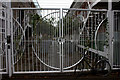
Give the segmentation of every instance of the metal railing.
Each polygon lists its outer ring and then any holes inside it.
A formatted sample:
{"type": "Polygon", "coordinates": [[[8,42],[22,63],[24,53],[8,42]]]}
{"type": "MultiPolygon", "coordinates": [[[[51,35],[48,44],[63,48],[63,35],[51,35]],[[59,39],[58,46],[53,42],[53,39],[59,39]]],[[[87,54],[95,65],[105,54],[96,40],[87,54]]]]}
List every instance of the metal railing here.
{"type": "Polygon", "coordinates": [[[120,58],[119,60],[120,56],[119,52],[120,54],[120,48],[119,50],[120,46],[120,26],[119,28],[120,22],[119,24],[120,18],[120,11],[113,11],[114,15],[114,30],[112,31],[114,31],[113,35],[114,33],[113,44],[113,54],[114,52],[113,57],[113,68],[118,69],[120,69],[120,58]]]}
{"type": "MultiPolygon", "coordinates": [[[[8,26],[9,19],[7,19],[8,14],[6,14],[7,9],[0,9],[2,16],[0,14],[0,24],[1,22],[0,29],[0,63],[1,61],[0,67],[0,71],[3,73],[12,73],[11,69],[12,71],[13,69],[13,73],[38,73],[59,72],[65,72],[74,71],[75,66],[81,62],[83,58],[82,58],[84,54],[87,50],[87,54],[91,61],[89,61],[91,65],[92,64],[92,60],[96,59],[99,60],[103,58],[105,58],[109,59],[110,55],[109,46],[112,44],[109,44],[109,39],[110,37],[109,32],[109,28],[107,16],[107,10],[97,9],[72,9],[62,8],[64,9],[56,8],[12,8],[10,12],[11,12],[11,19],[9,27],[8,26]],[[9,45],[7,43],[7,38],[11,38],[9,45]],[[9,31],[11,36],[8,36],[8,28],[12,28],[9,31]],[[7,49],[9,49],[9,57],[7,53],[7,49]],[[12,63],[10,67],[10,62],[12,63]]],[[[113,56],[113,66],[112,64],[113,69],[117,68],[118,69],[120,65],[119,56],[119,11],[113,11],[114,13],[114,33],[113,44],[114,42],[113,49],[114,49],[113,56]]],[[[89,71],[90,67],[85,64],[87,63],[83,63],[84,65],[84,70],[89,71]]]]}
{"type": "Polygon", "coordinates": [[[55,71],[59,71],[60,67],[59,54],[60,56],[58,49],[59,49],[59,45],[57,42],[56,38],[60,37],[59,36],[59,27],[60,23],[58,23],[60,17],[59,12],[60,14],[60,10],[58,9],[28,9],[24,8],[26,9],[13,9],[13,14],[15,14],[15,16],[13,18],[13,53],[14,63],[13,61],[14,68],[14,72],[22,72],[37,71],[42,72],[55,71]],[[42,12],[38,14],[37,15],[37,11],[42,12]]]}
{"type": "MultiPolygon", "coordinates": [[[[82,55],[85,51],[87,47],[88,48],[91,58],[96,57],[99,55],[104,56],[102,57],[107,57],[107,53],[105,53],[105,49],[107,49],[105,41],[106,34],[105,33],[107,32],[106,27],[106,23],[107,19],[106,16],[107,12],[106,10],[78,9],[61,9],[47,8],[43,9],[33,8],[12,8],[13,16],[12,20],[13,24],[13,56],[12,54],[13,60],[13,72],[16,73],[29,72],[41,72],[39,73],[46,72],[58,72],[62,71],[62,72],[66,71],[70,71],[74,70],[74,67],[81,61],[82,55]],[[37,13],[40,12],[39,14],[37,13]]],[[[85,69],[89,69],[87,68],[85,67],[85,69]]]]}
{"type": "MultiPolygon", "coordinates": [[[[75,66],[81,62],[83,58],[82,58],[87,49],[88,50],[88,54],[91,59],[92,60],[96,58],[101,59],[100,56],[108,58],[107,57],[108,52],[106,50],[108,45],[107,45],[108,43],[106,42],[107,38],[107,31],[108,33],[107,26],[107,14],[106,10],[98,10],[80,9],[63,9],[63,16],[65,16],[66,17],[63,17],[63,35],[64,40],[65,38],[65,43],[62,44],[65,45],[65,46],[63,50],[63,64],[64,70],[69,70],[67,69],[73,70],[75,66]],[[68,12],[67,15],[64,13],[67,12],[68,12]]],[[[83,69],[88,70],[90,69],[89,66],[86,65],[86,63],[82,63],[85,65],[83,69]]],[[[90,63],[92,62],[91,60],[90,63]]]]}
{"type": "Polygon", "coordinates": [[[7,33],[6,28],[7,24],[6,15],[6,9],[0,9],[0,73],[5,74],[3,73],[7,73],[7,52],[6,49],[7,51],[6,40],[6,31],[7,33]]]}

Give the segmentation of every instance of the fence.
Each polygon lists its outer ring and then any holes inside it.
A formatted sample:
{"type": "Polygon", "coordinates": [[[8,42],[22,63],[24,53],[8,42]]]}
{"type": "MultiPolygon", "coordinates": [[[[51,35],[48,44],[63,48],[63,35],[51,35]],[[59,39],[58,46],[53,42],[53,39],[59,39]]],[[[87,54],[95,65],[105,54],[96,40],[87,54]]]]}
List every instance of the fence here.
{"type": "MultiPolygon", "coordinates": [[[[105,44],[107,45],[107,43],[105,43],[106,31],[106,22],[107,20],[106,11],[102,10],[96,10],[68,9],[28,9],[24,8],[26,9],[13,9],[13,56],[13,63],[14,67],[13,68],[13,72],[17,73],[28,72],[57,72],[62,71],[62,72],[66,71],[70,71],[74,70],[74,67],[81,61],[82,53],[84,53],[87,45],[88,47],[89,45],[89,53],[91,57],[100,55],[107,58],[107,54],[103,51],[105,51],[105,44]],[[75,14],[78,13],[80,14],[75,14]]],[[[85,69],[89,69],[88,67],[85,69]]]]}
{"type": "Polygon", "coordinates": [[[6,35],[7,37],[6,32],[7,32],[6,29],[7,25],[6,16],[6,9],[0,9],[0,72],[5,73],[7,73],[7,53],[6,49],[7,51],[6,40],[6,35]]]}
{"type": "MultiPolygon", "coordinates": [[[[9,70],[9,73],[38,73],[59,72],[67,72],[74,71],[75,66],[81,62],[83,56],[83,52],[84,54],[87,48],[88,54],[91,59],[92,60],[95,58],[99,59],[98,60],[102,58],[106,58],[110,59],[108,55],[110,54],[109,51],[109,45],[110,47],[109,40],[109,28],[107,14],[108,10],[82,9],[72,9],[46,8],[42,9],[34,8],[12,8],[10,12],[11,12],[11,20],[9,24],[10,32],[11,36],[8,36],[8,24],[7,24],[9,20],[3,21],[2,19],[0,22],[2,22],[0,28],[0,42],[1,48],[0,46],[1,54],[0,60],[1,64],[0,67],[2,71],[7,73],[9,70]],[[8,38],[12,38],[10,40],[10,46],[7,46],[7,42],[9,42],[9,40],[5,40],[8,38]],[[10,49],[10,51],[6,50],[10,49]]],[[[114,32],[114,50],[112,67],[115,68],[119,68],[119,27],[118,29],[119,23],[119,12],[114,12],[114,23],[115,27],[114,32]]],[[[83,70],[89,70],[89,66],[85,66],[83,70]]],[[[2,8],[1,13],[3,10],[2,8]]],[[[85,63],[82,64],[86,65],[85,63]]]]}
{"type": "Polygon", "coordinates": [[[120,26],[119,28],[120,22],[119,24],[120,18],[120,12],[118,11],[113,11],[114,15],[114,37],[113,41],[114,39],[113,43],[114,41],[113,50],[114,50],[113,54],[114,52],[113,57],[113,68],[115,68],[119,69],[120,67],[120,59],[119,61],[120,53],[119,55],[120,51],[120,48],[119,50],[120,46],[120,26]]]}

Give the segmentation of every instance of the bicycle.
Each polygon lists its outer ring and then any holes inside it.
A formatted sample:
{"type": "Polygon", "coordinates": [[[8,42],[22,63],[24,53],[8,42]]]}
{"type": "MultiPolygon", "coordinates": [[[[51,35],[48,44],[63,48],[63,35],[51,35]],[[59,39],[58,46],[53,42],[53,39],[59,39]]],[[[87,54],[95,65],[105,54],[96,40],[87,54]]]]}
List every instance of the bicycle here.
{"type": "Polygon", "coordinates": [[[111,72],[111,66],[107,58],[97,55],[94,59],[94,56],[92,59],[91,56],[89,53],[90,52],[86,50],[81,58],[82,58],[81,62],[80,63],[76,65],[74,73],[75,72],[76,74],[77,69],[81,70],[82,72],[85,68],[85,66],[89,67],[89,68],[91,72],[92,73],[96,75],[104,76],[108,76],[111,72]]]}

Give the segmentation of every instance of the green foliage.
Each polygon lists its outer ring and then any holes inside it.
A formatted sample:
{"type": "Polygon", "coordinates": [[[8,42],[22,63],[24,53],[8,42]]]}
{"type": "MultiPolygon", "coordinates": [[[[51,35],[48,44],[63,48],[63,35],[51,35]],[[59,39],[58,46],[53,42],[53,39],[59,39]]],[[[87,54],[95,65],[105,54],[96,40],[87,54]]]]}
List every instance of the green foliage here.
{"type": "Polygon", "coordinates": [[[47,38],[53,37],[55,33],[53,32],[55,32],[54,29],[55,31],[54,26],[54,20],[56,20],[52,17],[48,19],[47,18],[43,18],[37,14],[33,14],[35,15],[31,14],[30,16],[31,20],[30,18],[30,23],[33,27],[33,35],[38,36],[41,34],[42,34],[42,38],[46,39],[47,38]]]}
{"type": "Polygon", "coordinates": [[[77,17],[69,15],[67,15],[67,16],[63,18],[63,29],[65,33],[63,34],[65,35],[69,35],[73,34],[74,30],[75,32],[79,32],[80,22],[80,21],[77,17]]]}
{"type": "Polygon", "coordinates": [[[108,47],[109,45],[109,33],[108,29],[109,31],[108,19],[106,19],[106,21],[104,25],[105,29],[105,41],[104,45],[108,47]]]}

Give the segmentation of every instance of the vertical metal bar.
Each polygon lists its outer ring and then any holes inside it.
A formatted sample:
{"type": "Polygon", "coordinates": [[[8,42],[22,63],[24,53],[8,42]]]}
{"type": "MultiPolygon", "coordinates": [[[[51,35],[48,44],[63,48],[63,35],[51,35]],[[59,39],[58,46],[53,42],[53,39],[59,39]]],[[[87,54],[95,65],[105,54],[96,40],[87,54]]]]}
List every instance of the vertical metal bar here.
{"type": "Polygon", "coordinates": [[[73,48],[74,44],[75,37],[74,34],[75,34],[74,31],[73,21],[72,20],[73,14],[72,12],[70,18],[71,26],[71,30],[72,28],[71,33],[72,39],[70,40],[73,40],[71,44],[71,62],[70,67],[72,63],[73,65],[73,54],[74,50],[73,52],[74,48],[73,50],[74,46],[73,48]]]}
{"type": "MultiPolygon", "coordinates": [[[[11,5],[10,1],[8,4],[7,13],[8,13],[7,16],[8,23],[7,36],[11,36],[11,35],[10,29],[11,31],[10,23],[11,18],[10,20],[10,18],[11,14],[10,16],[11,12],[10,14],[11,9],[10,11],[11,5]]],[[[10,47],[11,43],[8,43],[8,49],[7,47],[8,51],[8,59],[9,71],[9,77],[13,76],[12,75],[12,70],[11,66],[12,68],[11,63],[11,45],[10,47]]]]}
{"type": "MultiPolygon", "coordinates": [[[[53,21],[52,19],[53,26],[52,27],[52,32],[51,30],[52,34],[51,32],[52,36],[53,41],[52,39],[53,43],[53,51],[54,53],[51,58],[52,58],[52,60],[53,66],[57,66],[55,62],[55,59],[52,57],[54,57],[56,53],[55,42],[53,38],[55,38],[53,31],[55,31],[53,25],[54,27],[54,20],[53,21]]],[[[53,19],[55,18],[56,13],[52,13],[54,14],[50,16],[54,18],[53,19]]],[[[52,12],[55,12],[55,10],[52,10],[52,12]]],[[[57,57],[57,56],[56,55],[56,57],[57,57]]]]}
{"type": "MultiPolygon", "coordinates": [[[[86,43],[88,48],[89,46],[91,48],[90,44],[92,44],[88,42],[91,41],[90,36],[91,35],[90,32],[90,28],[92,27],[91,24],[91,17],[88,17],[88,19],[86,23],[87,24],[86,27],[86,32],[87,30],[86,35],[87,35],[87,39],[85,39],[86,41],[85,45],[86,43]]],[[[92,61],[92,56],[91,52],[88,51],[89,54],[92,61]]],[[[86,67],[87,71],[89,68],[89,66],[87,64],[86,67]]],[[[88,15],[91,16],[91,13],[88,15]]],[[[90,61],[90,60],[89,59],[89,61],[90,61]]],[[[85,62],[85,64],[86,64],[86,63],[85,62]]]]}
{"type": "MultiPolygon", "coordinates": [[[[37,45],[38,40],[36,39],[38,38],[37,35],[38,37],[37,30],[37,26],[35,31],[36,35],[35,42],[36,40],[35,44],[36,42],[35,47],[36,49],[35,50],[38,57],[38,51],[37,47],[38,43],[37,45]]],[[[38,61],[36,57],[36,69],[38,72],[38,61]]]]}
{"type": "MultiPolygon", "coordinates": [[[[5,8],[5,48],[6,60],[6,72],[8,72],[8,63],[7,60],[8,62],[7,54],[8,56],[7,51],[7,39],[6,41],[7,37],[7,10],[5,8]]],[[[2,24],[2,19],[1,22],[2,24]]],[[[1,26],[2,28],[2,25],[1,26]]]]}
{"type": "MultiPolygon", "coordinates": [[[[56,38],[56,29],[55,26],[53,31],[55,31],[53,34],[54,36],[54,46],[56,50],[55,51],[54,55],[56,55],[58,57],[57,53],[57,49],[56,38]]],[[[55,22],[57,21],[57,14],[58,14],[56,9],[55,11],[56,13],[54,14],[55,22]]],[[[54,66],[55,64],[58,68],[58,64],[57,66],[55,61],[54,62],[54,66]]],[[[54,25],[56,26],[56,22],[54,25]]],[[[52,56],[54,57],[56,56],[52,56]]],[[[54,58],[53,60],[55,60],[54,58]]],[[[57,59],[57,61],[58,61],[58,60],[57,59]]]]}
{"type": "MultiPolygon", "coordinates": [[[[21,14],[22,16],[21,11],[21,9],[20,12],[20,25],[22,25],[21,14]]],[[[22,64],[23,62],[22,61],[22,57],[21,60],[21,72],[22,70],[22,66],[23,68],[22,64]]],[[[19,29],[19,30],[19,36],[21,34],[22,36],[21,29],[19,29]]],[[[22,45],[19,45],[20,50],[22,46],[22,45]]],[[[20,43],[22,44],[22,42],[20,43]]],[[[19,25],[19,27],[20,27],[20,26],[19,25]]],[[[21,55],[21,52],[20,53],[21,55]]]]}
{"type": "MultiPolygon", "coordinates": [[[[30,70],[30,53],[31,55],[30,50],[30,26],[28,26],[28,60],[29,72],[30,70]]],[[[28,17],[28,24],[31,25],[29,24],[30,16],[28,16],[28,17]]],[[[30,12],[29,10],[28,12],[30,12]]]]}
{"type": "MultiPolygon", "coordinates": [[[[113,65],[115,64],[115,67],[117,67],[118,66],[118,58],[119,58],[117,49],[118,45],[116,45],[117,40],[115,39],[115,46],[114,46],[114,49],[116,49],[114,52],[114,54],[115,56],[113,56],[114,59],[113,60],[115,60],[115,61],[113,61],[114,63],[113,65]],[[118,57],[117,56],[118,56],[118,57]],[[116,59],[115,59],[116,58],[116,59]]],[[[115,33],[115,36],[114,37],[116,38],[117,37],[116,32],[117,32],[117,27],[118,27],[118,24],[119,22],[118,22],[118,12],[114,12],[115,18],[116,20],[115,20],[115,32],[114,33],[115,33]]]]}
{"type": "MultiPolygon", "coordinates": [[[[45,59],[44,57],[45,55],[45,47],[46,49],[45,45],[46,39],[44,37],[42,41],[43,50],[42,55],[43,53],[43,57],[42,58],[44,63],[45,59]]],[[[48,10],[42,10],[44,11],[43,15],[44,17],[47,13],[48,15],[48,10]]],[[[43,71],[45,71],[45,65],[43,65],[43,71]]],[[[50,62],[49,55],[48,53],[48,59],[49,61],[47,62],[50,62]]],[[[45,18],[44,20],[46,20],[45,18]]],[[[49,14],[49,16],[50,16],[50,15],[49,14]]],[[[49,30],[49,32],[50,32],[50,31],[49,30]]]]}
{"type": "MultiPolygon", "coordinates": [[[[66,57],[66,67],[68,64],[68,54],[67,56],[68,48],[67,44],[68,46],[68,40],[67,42],[68,39],[66,37],[66,44],[65,45],[66,49],[65,47],[66,51],[65,49],[66,57]]],[[[69,14],[65,17],[65,25],[64,23],[65,27],[64,25],[65,33],[65,37],[68,33],[67,28],[67,23],[68,23],[67,19],[69,14]]],[[[66,13],[66,10],[65,11],[66,13]]]]}
{"type": "MultiPolygon", "coordinates": [[[[62,47],[61,42],[59,42],[59,50],[60,54],[59,52],[60,58],[60,70],[62,73],[62,52],[61,45],[62,47]]],[[[60,9],[59,15],[60,19],[59,26],[59,41],[62,35],[60,34],[62,33],[61,29],[61,25],[62,21],[61,22],[62,18],[61,20],[62,13],[62,9],[60,9]]]]}
{"type": "MultiPolygon", "coordinates": [[[[50,34],[48,34],[46,35],[50,35],[50,38],[49,39],[45,39],[44,42],[44,61],[46,64],[46,56],[47,52],[46,49],[47,51],[47,46],[50,46],[48,45],[47,44],[47,43],[50,39],[51,41],[52,34],[51,36],[51,24],[50,26],[49,24],[50,32],[49,31],[50,34]]],[[[51,62],[52,61],[51,58],[51,54],[47,54],[49,55],[49,59],[48,60],[50,61],[49,64],[52,65],[51,62]]],[[[47,70],[45,64],[44,67],[44,71],[46,71],[47,70]]],[[[49,13],[48,12],[52,13],[51,12],[52,10],[49,11],[48,9],[47,12],[48,15],[49,13]]],[[[49,20],[51,17],[51,13],[48,18],[49,20]]]]}
{"type": "MultiPolygon", "coordinates": [[[[118,44],[116,45],[117,47],[117,55],[118,53],[117,57],[118,55],[117,60],[117,66],[120,66],[120,62],[119,60],[120,54],[119,53],[120,49],[119,51],[120,46],[119,43],[118,42],[120,41],[116,38],[119,38],[117,37],[120,36],[119,31],[120,26],[119,28],[120,23],[119,25],[120,19],[119,17],[120,13],[120,12],[117,12],[117,23],[118,23],[116,27],[117,32],[116,33],[116,37],[115,36],[116,41],[118,44]],[[117,34],[118,34],[118,35],[117,36],[117,34]]],[[[115,32],[114,33],[115,35],[115,32]]],[[[113,39],[113,41],[114,41],[114,40],[113,39]]]]}
{"type": "MultiPolygon", "coordinates": [[[[82,23],[84,21],[80,21],[82,22],[78,25],[80,25],[79,31],[79,45],[83,45],[81,44],[82,42],[82,35],[80,33],[81,33],[82,23]]],[[[84,51],[82,49],[82,48],[78,48],[79,53],[84,51]]],[[[80,56],[81,59],[81,55],[79,55],[78,60],[80,56]]],[[[82,16],[84,15],[81,15],[81,12],[80,15],[82,16]]]]}
{"type": "MultiPolygon", "coordinates": [[[[16,15],[17,13],[16,18],[16,19],[19,23],[19,10],[16,10],[16,15]],[[17,19],[18,17],[18,21],[17,19]]],[[[18,33],[18,30],[20,29],[16,29],[16,31],[15,40],[18,41],[17,37],[18,33]]],[[[19,63],[17,61],[17,72],[19,69],[19,63]]],[[[17,57],[18,53],[17,51],[16,56],[16,62],[18,59],[18,55],[17,57]]],[[[18,27],[20,26],[16,24],[15,27],[18,27]],[[17,25],[18,26],[16,26],[16,25],[17,25]]],[[[17,46],[18,48],[18,45],[17,46]]]]}
{"type": "MultiPolygon", "coordinates": [[[[113,48],[117,50],[113,50],[117,52],[113,53],[118,57],[114,57],[117,58],[115,62],[116,63],[116,67],[120,65],[119,62],[120,64],[119,59],[119,44],[117,38],[117,33],[119,36],[118,32],[119,28],[119,17],[118,19],[119,15],[119,12],[116,12],[116,20],[115,33],[114,31],[115,35],[114,38],[115,36],[115,46],[114,47],[116,48],[113,48]],[[117,44],[116,45],[116,43],[117,43],[117,44]]],[[[114,14],[115,14],[115,13],[114,12],[114,14]]]]}
{"type": "MultiPolygon", "coordinates": [[[[98,34],[98,41],[97,45],[98,43],[97,50],[100,50],[100,45],[99,47],[100,43],[100,36],[98,34]]],[[[99,23],[99,18],[100,16],[98,11],[97,17],[98,15],[97,20],[97,25],[98,23],[97,28],[98,26],[100,22],[99,23]]]]}
{"type": "MultiPolygon", "coordinates": [[[[90,32],[91,30],[90,35],[90,42],[91,48],[93,48],[94,50],[93,43],[93,34],[94,36],[93,32],[93,28],[94,30],[93,25],[93,21],[94,23],[93,18],[93,12],[91,12],[91,23],[90,32]]],[[[94,55],[91,51],[93,62],[94,60],[94,55]]]]}
{"type": "Polygon", "coordinates": [[[12,55],[12,63],[13,73],[14,71],[14,57],[13,53],[14,55],[13,50],[13,10],[11,8],[11,43],[12,47],[11,45],[12,55]]]}
{"type": "MultiPolygon", "coordinates": [[[[48,61],[48,65],[52,65],[50,63],[50,54],[48,52],[47,56],[48,61]]],[[[45,17],[44,13],[45,14],[47,15],[49,12],[49,10],[44,10],[43,14],[45,17]]],[[[51,49],[50,47],[50,49],[51,51],[48,51],[51,53],[52,50],[51,49]]],[[[46,16],[49,18],[50,16],[51,15],[46,16]]],[[[49,30],[48,34],[51,35],[49,34],[50,32],[49,30]]],[[[50,69],[49,67],[48,70],[50,69]]],[[[50,37],[51,37],[51,36],[50,35],[50,37]]],[[[50,43],[51,43],[51,42],[50,41],[50,43]]]]}
{"type": "MultiPolygon", "coordinates": [[[[63,53],[64,55],[63,50],[64,50],[63,47],[64,42],[62,40],[62,51],[61,55],[62,53],[61,58],[62,56],[61,60],[62,58],[61,64],[61,68],[62,66],[61,72],[63,72],[63,53]]],[[[63,30],[63,9],[61,7],[61,17],[62,21],[61,25],[62,29],[62,38],[64,38],[63,33],[64,35],[63,30]]]]}
{"type": "MultiPolygon", "coordinates": [[[[51,35],[50,31],[51,33],[51,27],[50,29],[51,26],[49,24],[49,30],[50,28],[49,33],[50,36],[48,40],[46,39],[43,40],[44,51],[43,54],[43,60],[45,63],[45,57],[46,51],[47,45],[46,47],[46,42],[50,40],[51,36],[50,33],[51,35]]],[[[49,59],[48,57],[49,62],[48,60],[50,66],[51,64],[51,57],[50,56],[52,55],[48,54],[49,59]]],[[[49,14],[49,12],[51,13],[51,10],[45,10],[45,13],[48,13],[45,15],[49,14]]],[[[44,64],[44,72],[46,69],[45,68],[46,66],[44,64]]],[[[50,19],[50,15],[51,16],[50,14],[48,17],[48,19],[50,19]]],[[[43,15],[45,16],[44,13],[43,15]]]]}
{"type": "MultiPolygon", "coordinates": [[[[76,53],[77,51],[78,55],[75,61],[80,59],[81,57],[80,53],[78,53],[82,50],[78,48],[77,45],[82,45],[80,43],[81,39],[80,35],[79,32],[80,34],[81,25],[81,21],[79,21],[78,26],[79,26],[78,30],[79,28],[78,33],[78,41],[76,47],[76,51],[77,49],[76,53]]],[[[80,10],[79,11],[80,13],[80,10]]],[[[79,13],[79,15],[80,15],[80,14],[79,13]]],[[[80,19],[79,18],[79,20],[80,20],[80,19]]],[[[74,23],[75,25],[75,22],[74,23]]]]}
{"type": "MultiPolygon", "coordinates": [[[[65,38],[64,34],[65,36],[65,17],[63,23],[64,24],[63,27],[64,27],[63,30],[63,38],[65,38]]],[[[65,48],[64,51],[65,49],[64,53],[64,57],[65,57],[66,57],[66,49],[65,51],[66,47],[64,43],[63,46],[65,48]]],[[[66,59],[64,58],[64,62],[63,63],[65,67],[66,65],[66,59]]],[[[63,17],[64,15],[64,9],[63,11],[63,17]]]]}
{"type": "MultiPolygon", "coordinates": [[[[66,26],[67,29],[66,29],[68,33],[67,32],[68,38],[70,40],[70,34],[69,36],[70,32],[69,29],[70,31],[69,26],[70,28],[70,24],[69,17],[70,19],[70,14],[68,14],[67,18],[67,22],[68,24],[66,26]]],[[[68,54],[68,67],[69,65],[70,61],[69,57],[70,59],[70,53],[69,55],[70,51],[70,41],[69,41],[68,41],[67,45],[68,49],[67,56],[68,54]]]]}
{"type": "MultiPolygon", "coordinates": [[[[66,56],[65,54],[66,61],[65,59],[66,63],[65,67],[66,66],[67,68],[68,62],[68,57],[67,56],[68,48],[67,44],[68,46],[68,40],[67,42],[68,39],[66,37],[65,48],[65,52],[66,56]]],[[[68,14],[65,18],[64,29],[65,33],[65,37],[67,34],[67,20],[68,14]]],[[[63,10],[63,12],[64,12],[64,11],[63,10]]],[[[66,11],[65,10],[65,12],[66,12],[66,11]]]]}
{"type": "MultiPolygon", "coordinates": [[[[0,37],[0,46],[1,50],[2,50],[1,46],[2,48],[2,27],[3,23],[2,25],[2,19],[0,19],[0,25],[1,23],[0,28],[0,34],[1,32],[0,37]]],[[[2,57],[0,55],[0,70],[1,68],[2,63],[1,59],[2,57]]],[[[0,10],[0,14],[1,12],[2,14],[2,10],[0,10]]],[[[1,14],[0,15],[1,17],[1,14]]]]}
{"type": "MultiPolygon", "coordinates": [[[[40,48],[39,53],[40,55],[39,56],[41,58],[42,55],[41,53],[43,52],[41,51],[41,40],[39,40],[39,48],[40,48]]],[[[40,65],[39,65],[40,67],[39,67],[39,70],[41,71],[42,63],[40,62],[40,65]]],[[[41,39],[42,37],[41,37],[41,33],[40,33],[40,39],[41,39]]],[[[41,22],[40,22],[40,27],[41,27],[41,22]]],[[[41,28],[39,28],[39,32],[41,28]]],[[[33,60],[33,64],[34,64],[34,60],[33,60]]],[[[33,32],[33,31],[32,31],[33,32]]],[[[34,58],[33,58],[34,59],[34,58]]]]}
{"type": "Polygon", "coordinates": [[[25,49],[25,54],[24,52],[25,58],[24,56],[25,60],[25,66],[24,64],[25,68],[25,72],[27,68],[27,58],[26,60],[27,56],[27,50],[26,52],[27,48],[26,35],[25,33],[26,29],[26,10],[24,10],[24,27],[25,25],[24,30],[25,37],[24,41],[25,49]]]}
{"type": "MultiPolygon", "coordinates": [[[[83,16],[85,19],[85,21],[83,23],[82,28],[85,27],[86,30],[86,21],[87,23],[86,19],[88,19],[84,17],[86,17],[86,14],[83,10],[82,13],[83,11],[83,16]]],[[[82,32],[81,34],[83,34],[83,41],[82,39],[83,43],[82,45],[86,46],[85,45],[85,35],[87,34],[82,32]]],[[[85,50],[83,49],[84,54],[85,52],[85,50]]],[[[85,65],[84,68],[85,70],[85,65]]],[[[80,30],[82,31],[84,30],[80,30]]],[[[84,31],[86,31],[85,29],[84,31]]],[[[83,64],[84,66],[84,63],[83,64]]]]}
{"type": "Polygon", "coordinates": [[[114,33],[113,30],[113,25],[114,27],[113,23],[114,21],[113,20],[114,16],[113,18],[112,5],[112,0],[108,0],[108,14],[109,28],[109,34],[110,32],[109,41],[109,46],[110,44],[109,51],[109,57],[108,55],[109,61],[110,63],[113,68],[113,36],[114,38],[113,33],[114,33]]]}
{"type": "MultiPolygon", "coordinates": [[[[49,62],[49,65],[53,66],[53,63],[52,63],[52,55],[54,54],[54,49],[53,49],[53,41],[51,39],[52,38],[52,34],[51,33],[52,31],[51,31],[52,29],[51,29],[51,25],[48,26],[50,27],[49,34],[48,35],[50,35],[49,39],[45,40],[45,48],[46,48],[45,50],[45,55],[46,53],[48,54],[49,59],[48,60],[50,60],[48,61],[49,62]],[[47,42],[49,42],[49,40],[52,46],[50,50],[51,50],[50,53],[49,52],[47,53],[46,49],[47,50],[47,42]]],[[[51,13],[52,13],[52,10],[47,10],[47,14],[49,14],[48,19],[51,19],[51,21],[50,22],[53,20],[51,18],[52,18],[52,14],[51,13]],[[50,15],[49,12],[50,12],[50,15]]],[[[44,61],[45,61],[45,57],[44,57],[44,61]]],[[[45,66],[44,67],[46,69],[45,66]]],[[[51,70],[50,68],[49,70],[51,70]]],[[[46,56],[44,55],[44,56],[46,56]]],[[[51,23],[50,23],[51,24],[51,23]]],[[[49,46],[49,45],[48,46],[49,46]]]]}
{"type": "MultiPolygon", "coordinates": [[[[39,47],[40,49],[39,43],[40,45],[39,38],[40,38],[39,35],[40,37],[39,31],[40,31],[38,27],[38,25],[36,25],[37,29],[38,33],[37,31],[38,39],[37,37],[38,42],[37,40],[38,52],[38,57],[40,57],[40,52],[39,47]]],[[[38,72],[40,69],[39,63],[40,65],[39,59],[38,62],[38,72]]],[[[39,22],[35,23],[38,24],[38,23],[39,22]]],[[[38,11],[38,10],[37,9],[37,11],[38,11]]],[[[36,14],[37,14],[37,13],[36,12],[36,14]]]]}
{"type": "MultiPolygon", "coordinates": [[[[97,31],[96,25],[97,27],[97,18],[96,20],[97,16],[96,12],[94,12],[94,17],[95,15],[94,21],[95,19],[94,30],[95,30],[94,33],[95,34],[96,29],[97,31]]],[[[97,54],[95,54],[95,56],[98,60],[97,54]]],[[[94,40],[94,47],[96,45],[94,40]]]]}
{"type": "MultiPolygon", "coordinates": [[[[114,30],[116,31],[117,27],[117,21],[118,23],[117,18],[117,12],[113,12],[114,14],[115,21],[114,22],[114,26],[115,26],[114,30]]],[[[115,53],[117,53],[117,51],[115,50],[113,55],[113,63],[114,61],[113,66],[116,65],[117,59],[115,59],[117,55],[115,53]]],[[[115,42],[114,49],[118,49],[117,48],[116,43],[116,39],[115,38],[115,42]]],[[[115,35],[114,37],[116,37],[116,32],[115,35]]]]}
{"type": "MultiPolygon", "coordinates": [[[[57,37],[57,39],[59,38],[59,23],[57,24],[58,26],[57,26],[56,37],[57,37]]],[[[59,58],[58,58],[59,59],[58,62],[60,61],[60,57],[59,56],[60,53],[59,53],[59,43],[57,42],[57,53],[59,58]]],[[[59,17],[60,17],[59,14],[60,13],[59,10],[57,10],[58,11],[58,14],[57,14],[57,21],[59,22],[60,21],[60,18],[59,17]]],[[[60,65],[58,65],[58,68],[60,65]]],[[[57,41],[57,40],[56,40],[57,41]]]]}
{"type": "MultiPolygon", "coordinates": [[[[1,19],[1,31],[0,29],[1,37],[1,46],[0,44],[1,48],[2,51],[3,47],[2,49],[2,44],[3,40],[2,42],[3,37],[2,37],[4,33],[3,32],[2,30],[3,28],[4,23],[3,25],[3,19],[1,19]]],[[[0,69],[2,69],[2,54],[0,57],[0,69]]],[[[2,11],[3,13],[3,10],[2,11]]]]}
{"type": "MultiPolygon", "coordinates": [[[[43,60],[43,40],[41,40],[41,47],[42,45],[41,52],[41,60],[43,60]]],[[[42,16],[43,16],[45,12],[44,11],[43,9],[42,11],[42,16]]],[[[42,64],[41,70],[43,70],[43,66],[42,64]]],[[[42,25],[41,26],[42,28],[42,25]]]]}
{"type": "MultiPolygon", "coordinates": [[[[32,55],[32,71],[34,71],[34,52],[32,48],[32,53],[31,51],[32,55]]],[[[34,46],[34,34],[33,36],[34,32],[33,34],[34,30],[33,32],[34,29],[34,25],[32,28],[32,45],[31,43],[32,47],[34,46]]],[[[34,12],[33,9],[32,12],[34,12]]]]}

